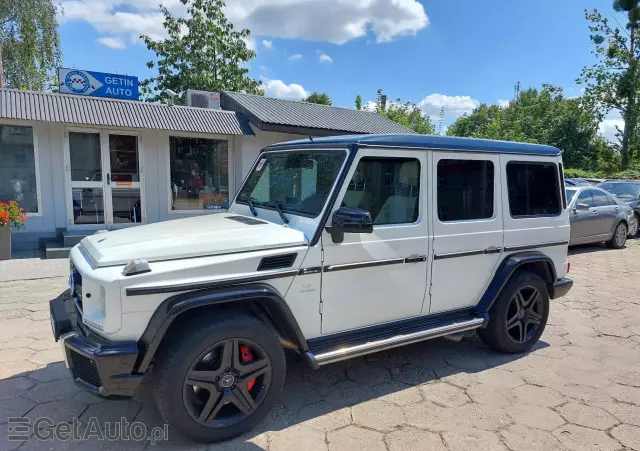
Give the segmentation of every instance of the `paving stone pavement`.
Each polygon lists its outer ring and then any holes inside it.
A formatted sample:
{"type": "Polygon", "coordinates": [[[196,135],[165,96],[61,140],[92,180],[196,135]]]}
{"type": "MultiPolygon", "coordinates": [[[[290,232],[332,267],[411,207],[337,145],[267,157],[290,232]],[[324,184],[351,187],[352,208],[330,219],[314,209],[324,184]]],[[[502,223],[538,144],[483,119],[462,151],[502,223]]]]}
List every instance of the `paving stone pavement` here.
{"type": "Polygon", "coordinates": [[[188,442],[169,430],[169,440],[153,445],[147,440],[99,442],[94,436],[88,440],[8,442],[9,416],[48,417],[63,424],[77,418],[81,428],[88,428],[92,417],[102,424],[124,417],[152,427],[164,425],[153,402],[151,383],[146,382],[132,401],[104,401],[83,392],[72,383],[50,331],[47,301],[65,289],[67,277],[47,277],[66,266],[66,262],[48,263],[44,269],[34,264],[21,266],[20,280],[0,281],[0,451],[18,448],[22,450],[124,449],[239,450],[447,450],[455,451],[478,450],[640,450],[640,297],[636,295],[640,273],[640,241],[633,241],[623,250],[611,250],[596,245],[572,250],[572,270],[575,286],[568,296],[552,302],[549,323],[539,344],[526,355],[506,355],[494,352],[472,337],[459,343],[443,340],[426,342],[312,370],[299,359],[289,358],[287,380],[282,397],[270,415],[254,430],[237,439],[222,444],[201,445],[188,442]]]}

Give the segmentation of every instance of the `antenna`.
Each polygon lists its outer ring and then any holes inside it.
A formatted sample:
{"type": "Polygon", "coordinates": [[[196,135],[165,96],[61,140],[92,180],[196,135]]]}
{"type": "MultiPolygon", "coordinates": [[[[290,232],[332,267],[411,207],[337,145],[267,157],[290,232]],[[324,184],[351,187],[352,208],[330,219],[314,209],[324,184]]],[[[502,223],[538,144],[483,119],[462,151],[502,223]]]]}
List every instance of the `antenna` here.
{"type": "Polygon", "coordinates": [[[440,111],[439,119],[438,134],[438,135],[442,135],[443,130],[443,126],[445,114],[445,111],[444,106],[443,106],[440,111]]]}
{"type": "Polygon", "coordinates": [[[514,100],[518,101],[520,93],[520,81],[517,81],[516,85],[514,87],[514,100]]]}
{"type": "Polygon", "coordinates": [[[313,141],[313,140],[310,129],[308,129],[308,133],[309,139],[312,143],[313,141]]]}

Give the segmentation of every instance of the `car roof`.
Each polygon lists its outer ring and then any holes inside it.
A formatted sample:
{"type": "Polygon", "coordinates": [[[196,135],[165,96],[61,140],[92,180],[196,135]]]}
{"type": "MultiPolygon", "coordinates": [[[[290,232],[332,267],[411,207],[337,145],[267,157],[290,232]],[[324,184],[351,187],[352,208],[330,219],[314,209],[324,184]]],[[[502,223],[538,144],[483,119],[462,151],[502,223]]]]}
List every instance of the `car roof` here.
{"type": "Polygon", "coordinates": [[[616,179],[613,179],[609,180],[605,180],[601,183],[623,183],[640,184],[640,180],[634,180],[616,179]]]}
{"type": "Polygon", "coordinates": [[[501,153],[552,156],[557,156],[561,153],[560,149],[551,146],[516,142],[430,135],[390,134],[373,134],[369,135],[347,135],[296,140],[266,146],[264,150],[276,150],[280,149],[330,147],[348,147],[352,146],[367,147],[415,148],[429,150],[448,150],[478,152],[501,153]]]}

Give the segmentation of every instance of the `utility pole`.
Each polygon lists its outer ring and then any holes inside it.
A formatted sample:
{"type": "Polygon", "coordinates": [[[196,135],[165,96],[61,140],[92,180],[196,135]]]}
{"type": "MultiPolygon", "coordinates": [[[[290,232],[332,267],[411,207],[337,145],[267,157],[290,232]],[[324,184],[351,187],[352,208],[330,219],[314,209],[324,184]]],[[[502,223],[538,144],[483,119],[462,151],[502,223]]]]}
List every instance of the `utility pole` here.
{"type": "Polygon", "coordinates": [[[445,114],[445,111],[444,106],[443,106],[440,111],[439,120],[438,135],[442,135],[443,131],[443,126],[445,114]]]}
{"type": "Polygon", "coordinates": [[[0,88],[4,88],[4,71],[2,57],[2,47],[0,44],[0,88]]]}

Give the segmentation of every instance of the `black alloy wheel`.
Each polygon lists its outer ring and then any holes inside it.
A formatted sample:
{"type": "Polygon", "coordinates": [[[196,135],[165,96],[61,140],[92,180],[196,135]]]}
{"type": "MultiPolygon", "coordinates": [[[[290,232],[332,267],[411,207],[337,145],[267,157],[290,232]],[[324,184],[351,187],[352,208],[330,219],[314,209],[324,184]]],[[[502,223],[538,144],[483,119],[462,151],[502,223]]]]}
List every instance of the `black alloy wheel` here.
{"type": "Polygon", "coordinates": [[[509,337],[517,343],[525,343],[533,337],[537,332],[542,321],[543,309],[543,299],[539,291],[534,286],[525,286],[518,290],[512,297],[507,311],[506,320],[506,327],[509,337]]]}
{"type": "Polygon", "coordinates": [[[269,389],[271,381],[271,363],[266,353],[259,344],[247,339],[231,338],[215,344],[200,355],[191,367],[184,381],[184,406],[195,421],[205,426],[217,428],[230,426],[244,420],[254,412],[261,403],[269,389]]]}

